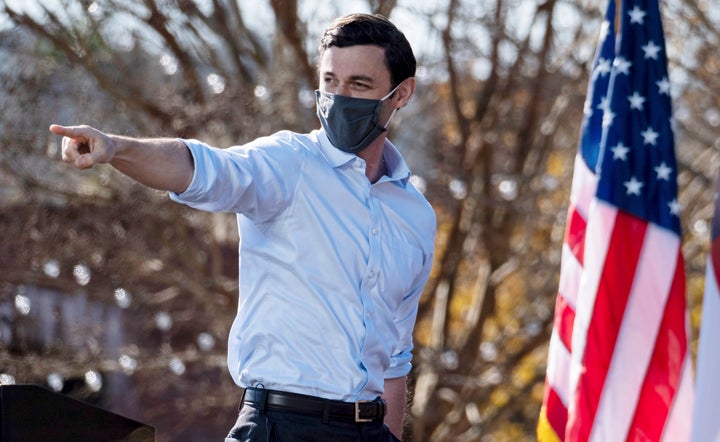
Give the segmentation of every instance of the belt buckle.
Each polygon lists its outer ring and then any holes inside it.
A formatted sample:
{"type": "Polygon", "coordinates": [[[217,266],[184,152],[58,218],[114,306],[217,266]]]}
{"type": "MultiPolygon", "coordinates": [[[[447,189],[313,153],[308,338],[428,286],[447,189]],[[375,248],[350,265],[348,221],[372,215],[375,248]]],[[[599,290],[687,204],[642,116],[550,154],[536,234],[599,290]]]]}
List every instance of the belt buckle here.
{"type": "Polygon", "coordinates": [[[365,403],[371,403],[375,401],[365,400],[358,400],[356,401],[355,402],[355,423],[362,423],[373,422],[374,418],[375,417],[368,418],[364,418],[360,417],[360,404],[365,403]]]}

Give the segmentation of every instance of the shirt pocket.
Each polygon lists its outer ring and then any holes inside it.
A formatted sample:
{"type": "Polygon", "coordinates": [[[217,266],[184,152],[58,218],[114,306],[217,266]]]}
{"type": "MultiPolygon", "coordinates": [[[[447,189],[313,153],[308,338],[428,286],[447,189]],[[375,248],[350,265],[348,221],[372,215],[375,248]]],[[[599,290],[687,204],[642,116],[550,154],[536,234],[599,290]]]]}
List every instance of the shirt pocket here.
{"type": "Polygon", "coordinates": [[[393,238],[382,242],[382,265],[378,283],[379,295],[388,309],[393,312],[397,311],[404,298],[408,296],[423,268],[423,253],[420,247],[401,238],[393,238]]]}

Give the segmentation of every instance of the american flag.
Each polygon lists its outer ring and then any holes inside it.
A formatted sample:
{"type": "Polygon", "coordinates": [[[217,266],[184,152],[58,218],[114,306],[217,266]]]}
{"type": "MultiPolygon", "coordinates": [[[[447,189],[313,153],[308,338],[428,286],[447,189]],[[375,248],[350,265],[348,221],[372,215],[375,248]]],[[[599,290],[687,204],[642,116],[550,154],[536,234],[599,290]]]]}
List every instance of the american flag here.
{"type": "Polygon", "coordinates": [[[605,27],[609,30],[600,46],[589,90],[580,150],[575,167],[553,330],[549,349],[545,399],[538,426],[538,438],[542,441],[688,440],[693,398],[692,369],[689,348],[684,266],[681,245],[676,165],[671,119],[670,87],[658,0],[623,0],[609,3],[605,27]],[[617,37],[611,32],[617,23],[617,37]]]}
{"type": "Polygon", "coordinates": [[[717,344],[720,333],[720,203],[720,175],[716,184],[714,214],[712,224],[710,250],[707,260],[702,319],[697,355],[696,390],[693,421],[692,442],[720,441],[720,420],[718,413],[720,406],[720,352],[717,344]]]}
{"type": "Polygon", "coordinates": [[[574,173],[566,222],[565,236],[563,243],[559,291],[557,295],[553,328],[549,345],[545,392],[538,430],[538,436],[541,441],[563,440],[568,419],[568,405],[570,401],[570,358],[572,347],[572,337],[580,280],[583,268],[583,258],[586,226],[590,203],[595,193],[597,185],[596,168],[602,134],[602,123],[603,111],[607,106],[606,98],[615,51],[615,2],[610,0],[601,30],[599,43],[588,88],[584,109],[584,115],[579,148],[575,158],[574,173]]]}

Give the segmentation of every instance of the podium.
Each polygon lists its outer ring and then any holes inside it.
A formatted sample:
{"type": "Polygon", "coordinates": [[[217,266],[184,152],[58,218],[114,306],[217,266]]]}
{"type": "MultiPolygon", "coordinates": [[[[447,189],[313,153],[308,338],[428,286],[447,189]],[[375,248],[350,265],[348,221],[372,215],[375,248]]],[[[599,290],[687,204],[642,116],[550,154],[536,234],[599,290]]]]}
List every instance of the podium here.
{"type": "Polygon", "coordinates": [[[116,414],[92,405],[52,391],[38,385],[0,385],[0,442],[50,441],[85,442],[151,442],[155,440],[155,431],[153,427],[116,414]]]}

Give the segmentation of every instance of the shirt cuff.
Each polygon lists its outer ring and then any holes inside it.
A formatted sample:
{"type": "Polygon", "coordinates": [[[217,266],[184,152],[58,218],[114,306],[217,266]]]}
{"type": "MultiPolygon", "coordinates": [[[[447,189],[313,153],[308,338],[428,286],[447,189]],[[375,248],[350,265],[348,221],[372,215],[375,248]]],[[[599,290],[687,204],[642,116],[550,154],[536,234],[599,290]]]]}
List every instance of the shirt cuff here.
{"type": "Polygon", "coordinates": [[[170,199],[176,202],[185,204],[188,201],[192,199],[191,196],[195,193],[197,193],[198,181],[198,176],[200,176],[198,170],[205,167],[201,157],[201,152],[198,151],[207,147],[204,143],[196,140],[179,139],[176,139],[186,145],[192,156],[194,165],[193,170],[193,175],[190,183],[186,189],[181,193],[173,192],[168,192],[170,199]]]}
{"type": "Polygon", "coordinates": [[[412,361],[412,353],[408,351],[392,356],[390,366],[386,370],[384,376],[387,379],[402,377],[408,375],[411,370],[412,366],[411,359],[412,361]]]}

